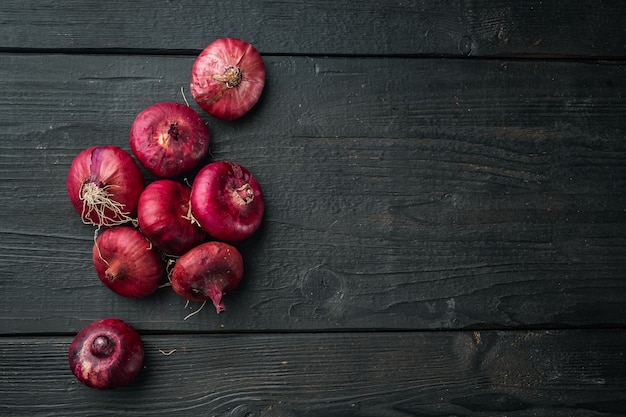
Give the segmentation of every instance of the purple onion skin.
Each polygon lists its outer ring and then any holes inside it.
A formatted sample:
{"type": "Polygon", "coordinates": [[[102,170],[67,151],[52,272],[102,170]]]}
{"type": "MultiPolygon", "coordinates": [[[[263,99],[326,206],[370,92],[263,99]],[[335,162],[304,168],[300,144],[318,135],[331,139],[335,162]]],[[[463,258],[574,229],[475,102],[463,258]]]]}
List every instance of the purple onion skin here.
{"type": "Polygon", "coordinates": [[[131,382],[138,374],[142,366],[144,357],[144,346],[141,338],[134,328],[122,320],[114,318],[106,318],[89,324],[78,333],[71,344],[69,350],[69,365],[73,373],[80,382],[89,387],[97,389],[111,389],[123,386],[131,382]]]}
{"type": "Polygon", "coordinates": [[[130,154],[117,146],[109,145],[102,145],[88,148],[80,152],[73,160],[69,170],[66,184],[68,195],[75,209],[81,216],[84,222],[97,226],[111,226],[127,222],[136,217],[138,200],[144,188],[144,180],[142,172],[130,154]],[[97,194],[101,198],[94,198],[97,194]]]}
{"type": "Polygon", "coordinates": [[[192,95],[196,101],[206,112],[219,119],[231,121],[244,116],[258,101],[265,85],[266,71],[261,54],[249,43],[243,40],[234,38],[222,38],[214,41],[201,52],[192,66],[192,73],[190,86],[192,95]]]}
{"type": "Polygon", "coordinates": [[[139,230],[133,227],[124,225],[108,228],[98,236],[92,250],[92,257],[97,274],[101,281],[114,292],[122,296],[136,298],[146,297],[157,290],[164,275],[164,265],[159,253],[139,230]]]}
{"type": "Polygon", "coordinates": [[[261,189],[257,181],[248,169],[236,163],[228,161],[217,161],[209,164],[200,170],[192,184],[191,199],[192,213],[195,219],[206,232],[217,240],[229,242],[236,242],[244,240],[252,236],[259,227],[262,221],[264,212],[264,201],[261,189]]]}
{"type": "Polygon", "coordinates": [[[211,299],[218,314],[226,310],[222,299],[223,295],[232,291],[239,285],[244,273],[244,263],[241,253],[234,247],[224,242],[210,241],[202,244],[192,249],[178,259],[172,271],[171,282],[173,290],[182,297],[191,301],[203,301],[211,299]]]}
{"type": "Polygon", "coordinates": [[[140,229],[153,243],[167,255],[180,256],[205,241],[208,237],[205,231],[189,219],[189,209],[191,188],[186,185],[170,179],[159,179],[148,185],[140,197],[138,207],[138,221],[140,229]]]}
{"type": "Polygon", "coordinates": [[[191,108],[180,103],[172,102],[162,102],[147,107],[137,115],[130,132],[130,143],[132,151],[143,166],[151,172],[160,177],[172,177],[184,174],[198,166],[208,152],[210,144],[210,135],[208,129],[200,115],[191,108]]]}

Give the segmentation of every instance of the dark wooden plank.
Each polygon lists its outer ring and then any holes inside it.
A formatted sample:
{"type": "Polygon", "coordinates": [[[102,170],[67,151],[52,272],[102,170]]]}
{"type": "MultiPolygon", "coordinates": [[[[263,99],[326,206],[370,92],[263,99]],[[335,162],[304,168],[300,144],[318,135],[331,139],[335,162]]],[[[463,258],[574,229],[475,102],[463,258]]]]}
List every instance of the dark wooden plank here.
{"type": "Polygon", "coordinates": [[[268,57],[268,87],[256,110],[237,123],[220,123],[206,116],[213,136],[213,157],[238,161],[251,169],[262,183],[268,205],[264,226],[254,239],[241,245],[248,268],[241,289],[227,297],[227,312],[217,317],[210,308],[186,322],[183,301],[166,289],[145,300],[126,300],[107,291],[95,277],[90,260],[92,229],[82,224],[68,202],[64,183],[71,158],[86,146],[111,142],[128,149],[128,130],[137,112],[158,100],[180,100],[180,87],[187,84],[192,57],[124,56],[2,55],[0,62],[0,334],[75,331],[90,320],[115,313],[149,330],[249,330],[384,328],[430,329],[475,326],[623,326],[626,289],[622,271],[626,270],[626,168],[625,69],[622,65],[577,64],[572,62],[268,57]]]}
{"type": "Polygon", "coordinates": [[[214,2],[186,1],[118,1],[102,3],[93,1],[73,0],[60,2],[51,0],[3,0],[0,4],[0,48],[37,49],[107,49],[175,51],[197,51],[216,38],[231,36],[247,39],[267,54],[414,54],[462,56],[493,56],[624,57],[626,9],[621,1],[549,1],[521,0],[514,2],[502,0],[488,2],[459,0],[340,2],[332,0],[315,1],[229,1],[227,5],[214,2]]]}
{"type": "Polygon", "coordinates": [[[620,331],[392,333],[144,336],[146,351],[145,367],[139,377],[129,386],[110,392],[96,391],[85,387],[75,380],[66,363],[70,337],[27,338],[0,338],[0,414],[15,416],[99,416],[103,415],[146,416],[196,415],[241,417],[280,416],[469,416],[621,416],[626,406],[626,335],[620,331]]]}

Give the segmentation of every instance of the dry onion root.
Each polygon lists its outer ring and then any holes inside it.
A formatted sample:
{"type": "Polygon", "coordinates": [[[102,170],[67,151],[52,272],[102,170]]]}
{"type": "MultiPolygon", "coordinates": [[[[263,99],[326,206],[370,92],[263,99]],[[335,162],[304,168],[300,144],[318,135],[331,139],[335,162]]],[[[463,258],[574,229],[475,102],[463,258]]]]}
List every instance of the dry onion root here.
{"type": "MultiPolygon", "coordinates": [[[[235,247],[222,242],[210,241],[195,247],[178,259],[172,271],[171,280],[173,290],[185,300],[202,302],[211,300],[218,314],[226,310],[222,296],[232,291],[239,285],[244,273],[244,265],[242,255],[235,247]]],[[[204,302],[201,308],[187,316],[185,320],[197,313],[204,306],[204,302]]]]}
{"type": "Polygon", "coordinates": [[[69,197],[74,207],[81,217],[84,223],[100,227],[109,227],[131,222],[136,218],[139,198],[144,188],[144,181],[143,176],[138,166],[129,153],[116,146],[107,145],[90,147],[84,150],[75,157],[71,164],[66,184],[69,197]]]}
{"type": "Polygon", "coordinates": [[[165,254],[171,256],[178,256],[182,255],[194,247],[204,242],[208,238],[207,233],[189,218],[191,188],[183,183],[170,179],[158,179],[147,186],[139,199],[138,212],[138,224],[143,233],[165,254]]]}
{"type": "Polygon", "coordinates": [[[244,116],[259,100],[264,87],[266,74],[265,66],[261,54],[248,42],[233,38],[222,38],[214,41],[203,50],[194,62],[190,86],[192,95],[201,108],[211,115],[222,120],[233,120],[244,116]]]}

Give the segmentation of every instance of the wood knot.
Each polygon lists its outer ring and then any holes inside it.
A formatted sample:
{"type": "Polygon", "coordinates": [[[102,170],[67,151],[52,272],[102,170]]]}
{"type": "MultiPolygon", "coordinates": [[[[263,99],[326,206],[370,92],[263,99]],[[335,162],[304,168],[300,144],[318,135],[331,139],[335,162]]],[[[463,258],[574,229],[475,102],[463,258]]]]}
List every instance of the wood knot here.
{"type": "Polygon", "coordinates": [[[317,301],[320,301],[332,299],[339,299],[343,298],[344,292],[344,283],[341,277],[331,270],[321,267],[315,267],[308,270],[304,273],[301,288],[301,292],[306,298],[317,301]]]}

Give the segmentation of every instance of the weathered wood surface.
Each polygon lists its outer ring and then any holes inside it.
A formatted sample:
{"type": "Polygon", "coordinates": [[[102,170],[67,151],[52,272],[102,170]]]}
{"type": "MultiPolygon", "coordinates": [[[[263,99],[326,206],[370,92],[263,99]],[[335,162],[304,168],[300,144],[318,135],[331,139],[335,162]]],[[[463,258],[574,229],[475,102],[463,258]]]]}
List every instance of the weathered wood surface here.
{"type": "Polygon", "coordinates": [[[189,415],[243,417],[352,416],[507,416],[511,417],[550,416],[622,416],[626,402],[626,357],[623,353],[626,336],[620,331],[496,332],[477,332],[297,334],[145,336],[146,362],[140,376],[130,385],[112,392],[97,392],[78,383],[60,358],[66,354],[71,339],[67,337],[25,338],[0,338],[0,415],[20,416],[189,415]]]}
{"type": "Polygon", "coordinates": [[[3,0],[0,4],[0,49],[129,50],[154,51],[168,53],[200,50],[211,40],[226,36],[240,37],[254,43],[264,54],[309,55],[339,54],[344,55],[412,55],[552,57],[624,57],[626,40],[626,9],[621,1],[559,0],[544,1],[528,0],[500,0],[487,2],[460,0],[346,2],[333,0],[252,1],[236,0],[221,3],[180,0],[101,1],[89,0],[3,0]]]}
{"type": "Polygon", "coordinates": [[[626,144],[623,139],[626,72],[622,66],[563,63],[392,59],[268,58],[269,84],[260,107],[240,123],[218,123],[206,117],[213,136],[213,159],[232,159],[249,167],[259,179],[267,196],[267,212],[261,233],[242,245],[248,268],[243,288],[227,298],[228,314],[216,318],[212,310],[183,324],[183,302],[168,289],[147,300],[125,300],[109,292],[95,276],[90,256],[94,230],[82,224],[69,203],[64,184],[71,159],[84,147],[109,142],[128,149],[128,130],[136,114],[150,103],[167,99],[181,100],[180,91],[193,59],[173,57],[3,55],[0,82],[1,155],[0,164],[3,304],[9,306],[1,321],[3,333],[77,330],[88,320],[113,311],[151,330],[218,329],[225,324],[228,330],[368,328],[453,328],[473,326],[558,326],[624,325],[626,247],[626,144]],[[50,319],[41,322],[42,304],[50,319]]]}
{"type": "Polygon", "coordinates": [[[625,10],[622,2],[521,1],[293,2],[228,2],[228,8],[185,1],[4,1],[0,2],[0,396],[0,415],[30,415],[389,416],[619,416],[626,410],[624,348],[626,321],[626,125],[625,10]],[[65,194],[65,180],[71,159],[85,147],[108,142],[128,149],[128,131],[137,112],[158,101],[183,101],[195,54],[211,40],[233,35],[253,42],[264,55],[269,79],[261,101],[249,115],[234,123],[219,122],[203,113],[212,134],[212,159],[232,159],[249,167],[261,182],[268,205],[263,227],[254,238],[239,245],[246,259],[246,276],[240,288],[226,297],[227,312],[218,315],[209,307],[185,321],[184,316],[195,310],[166,287],[147,299],[131,300],[114,295],[97,280],[90,258],[94,230],[82,224],[65,194]],[[111,315],[135,324],[147,343],[146,369],[133,385],[110,393],[83,388],[69,372],[66,354],[72,336],[86,323],[111,315]]]}

